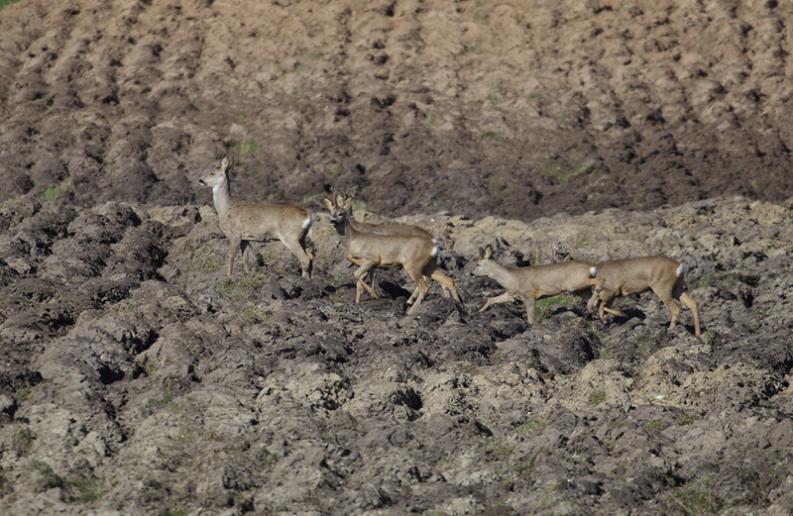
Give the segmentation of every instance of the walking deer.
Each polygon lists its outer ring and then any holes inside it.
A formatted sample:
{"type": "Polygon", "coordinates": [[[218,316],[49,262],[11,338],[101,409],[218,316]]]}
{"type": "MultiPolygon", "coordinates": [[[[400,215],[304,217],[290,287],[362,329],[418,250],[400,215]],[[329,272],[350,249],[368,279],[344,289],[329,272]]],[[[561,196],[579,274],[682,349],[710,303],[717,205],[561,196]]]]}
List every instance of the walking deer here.
{"type": "Polygon", "coordinates": [[[590,311],[597,305],[600,319],[605,321],[605,313],[625,317],[624,313],[608,306],[615,297],[651,290],[660,298],[670,313],[669,331],[674,328],[681,310],[680,303],[684,304],[692,311],[696,337],[701,335],[698,304],[686,291],[684,280],[685,268],[683,263],[665,256],[646,256],[642,257],[605,261],[597,264],[596,284],[587,306],[590,311]]]}
{"type": "Polygon", "coordinates": [[[449,290],[457,303],[462,302],[452,279],[437,270],[437,257],[441,249],[432,238],[418,234],[381,234],[359,230],[352,220],[351,203],[338,195],[332,199],[324,198],[330,213],[330,221],[342,239],[347,259],[359,267],[354,274],[356,282],[356,298],[354,302],[359,303],[363,288],[373,297],[378,297],[373,289],[363,281],[371,270],[377,267],[382,268],[401,266],[417,285],[407,302],[412,305],[407,314],[415,313],[429,289],[426,277],[431,277],[449,290]]]}
{"type": "Polygon", "coordinates": [[[244,274],[249,272],[248,262],[249,242],[254,241],[262,242],[274,239],[280,240],[299,260],[303,277],[310,278],[314,255],[306,247],[305,239],[313,220],[310,214],[301,207],[286,203],[256,203],[243,201],[232,198],[230,194],[228,173],[230,165],[229,159],[224,156],[218,169],[199,180],[201,184],[212,187],[214,206],[218,214],[220,228],[229,240],[229,246],[227,262],[227,275],[232,276],[234,258],[238,250],[242,252],[244,274]]]}
{"type": "Polygon", "coordinates": [[[525,303],[527,321],[529,325],[534,324],[534,304],[537,299],[566,292],[576,293],[591,288],[595,283],[596,268],[590,263],[576,261],[527,267],[507,266],[501,265],[491,259],[492,253],[488,246],[473,273],[478,276],[486,276],[494,280],[507,290],[497,297],[489,298],[479,311],[484,313],[491,305],[521,300],[525,303]]]}
{"type": "MultiPolygon", "coordinates": [[[[349,194],[334,193],[331,198],[324,198],[325,205],[330,213],[344,213],[353,228],[360,232],[384,235],[413,236],[429,239],[440,248],[440,244],[430,232],[418,226],[399,223],[374,223],[360,222],[355,219],[352,212],[352,203],[355,193],[349,194]]],[[[458,303],[462,303],[459,292],[454,285],[454,281],[437,268],[438,256],[433,256],[433,264],[431,277],[441,285],[444,297],[451,297],[458,303]]],[[[366,290],[375,298],[379,298],[375,290],[374,271],[369,272],[370,282],[370,288],[366,290]]],[[[409,305],[417,293],[416,289],[408,300],[409,305]]],[[[361,264],[351,260],[356,266],[361,264]]]]}

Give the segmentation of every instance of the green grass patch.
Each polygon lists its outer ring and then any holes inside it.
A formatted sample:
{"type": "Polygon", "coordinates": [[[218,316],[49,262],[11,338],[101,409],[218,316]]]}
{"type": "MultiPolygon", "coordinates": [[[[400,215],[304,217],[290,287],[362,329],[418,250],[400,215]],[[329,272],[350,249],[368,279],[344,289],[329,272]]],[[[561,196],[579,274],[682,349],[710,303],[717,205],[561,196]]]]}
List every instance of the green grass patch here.
{"type": "Polygon", "coordinates": [[[475,2],[474,15],[474,21],[480,24],[485,25],[489,23],[489,15],[484,9],[484,4],[483,0],[478,0],[475,2]]]}
{"type": "Polygon", "coordinates": [[[43,461],[40,460],[36,460],[31,463],[32,468],[42,476],[45,484],[48,489],[55,488],[61,488],[65,486],[65,482],[63,478],[54,471],[50,465],[43,461]]]}
{"type": "Polygon", "coordinates": [[[70,493],[70,501],[78,503],[89,503],[100,499],[104,493],[95,479],[80,476],[68,477],[64,480],[70,493]]]}
{"type": "Polygon", "coordinates": [[[12,441],[12,446],[18,456],[24,456],[29,452],[35,439],[35,437],[28,427],[22,427],[14,435],[12,441]]]}
{"type": "Polygon", "coordinates": [[[512,468],[515,475],[519,478],[526,480],[531,480],[534,470],[534,461],[530,459],[525,459],[527,460],[517,462],[512,468]]]}
{"type": "Polygon", "coordinates": [[[426,121],[426,125],[431,128],[433,128],[438,125],[438,119],[436,114],[430,111],[427,115],[426,121]]]}
{"type": "Polygon", "coordinates": [[[12,482],[8,479],[7,479],[5,475],[5,471],[0,464],[0,497],[5,496],[13,491],[12,482]]]}
{"type": "Polygon", "coordinates": [[[16,3],[21,0],[0,0],[0,9],[2,9],[12,4],[16,3]]]}
{"type": "Polygon", "coordinates": [[[571,168],[563,168],[558,165],[550,165],[542,171],[542,175],[547,178],[552,180],[558,184],[565,184],[577,177],[587,174],[594,166],[594,162],[590,161],[585,161],[571,168]]]}
{"type": "Polygon", "coordinates": [[[656,419],[652,419],[645,422],[642,426],[645,431],[652,434],[660,433],[661,432],[670,426],[670,423],[668,422],[656,419]]]}
{"type": "Polygon", "coordinates": [[[160,513],[159,512],[160,516],[186,516],[190,513],[187,510],[183,509],[174,509],[172,510],[166,510],[160,513]]]}
{"type": "Polygon", "coordinates": [[[496,437],[490,439],[485,449],[485,454],[490,455],[500,460],[504,460],[510,457],[514,451],[514,447],[507,439],[500,437],[496,437]]]}
{"type": "Polygon", "coordinates": [[[714,514],[719,512],[725,503],[715,492],[712,479],[695,480],[671,492],[672,498],[683,510],[688,515],[714,514]]]}
{"type": "Polygon", "coordinates": [[[66,190],[60,185],[50,187],[43,191],[40,195],[40,199],[45,202],[53,201],[62,195],[66,190]]]}
{"type": "Polygon", "coordinates": [[[332,180],[337,178],[343,175],[346,169],[340,164],[335,165],[326,169],[325,175],[332,180]]]}
{"type": "Polygon", "coordinates": [[[532,93],[527,95],[527,99],[532,102],[539,101],[543,100],[543,95],[540,93],[534,92],[532,93]]]}
{"type": "Polygon", "coordinates": [[[217,251],[207,244],[197,248],[191,252],[191,262],[197,265],[202,272],[210,273],[219,271],[225,267],[225,261],[220,251],[217,251]]]}
{"type": "Polygon", "coordinates": [[[530,418],[516,429],[518,433],[529,434],[534,434],[540,432],[548,426],[548,422],[542,419],[538,418],[530,418]]]}
{"type": "Polygon", "coordinates": [[[463,362],[457,365],[457,369],[460,373],[466,375],[470,377],[475,375],[479,372],[479,368],[475,365],[469,362],[463,362]]]}
{"type": "Polygon", "coordinates": [[[268,468],[273,465],[279,460],[278,456],[270,451],[265,447],[261,447],[256,454],[257,462],[264,466],[268,468]]]}
{"type": "Polygon", "coordinates": [[[678,425],[685,426],[689,425],[695,422],[701,418],[697,415],[686,412],[681,412],[675,415],[675,421],[678,425]]]}
{"type": "Polygon", "coordinates": [[[235,145],[233,148],[239,156],[255,156],[260,152],[261,148],[260,144],[253,140],[246,140],[235,145]]]}
{"type": "Polygon", "coordinates": [[[254,324],[262,322],[271,316],[273,314],[271,312],[263,308],[256,306],[251,306],[249,305],[244,308],[241,313],[242,318],[247,322],[251,324],[254,324]]]}
{"type": "Polygon", "coordinates": [[[605,402],[607,398],[606,392],[602,390],[598,390],[590,394],[589,399],[589,404],[593,406],[597,406],[605,402]]]}
{"type": "Polygon", "coordinates": [[[465,48],[466,52],[471,54],[480,55],[483,53],[483,49],[480,43],[474,43],[474,44],[468,45],[465,48]]]}
{"type": "Polygon", "coordinates": [[[576,303],[577,300],[575,296],[564,294],[542,298],[536,301],[534,307],[536,316],[540,318],[544,318],[561,306],[568,306],[576,303]]]}
{"type": "Polygon", "coordinates": [[[503,134],[498,131],[487,131],[481,134],[481,138],[484,140],[498,140],[502,139],[503,134]]]}
{"type": "Polygon", "coordinates": [[[152,407],[159,408],[166,406],[172,402],[174,398],[171,392],[166,391],[161,398],[149,400],[148,404],[152,407]]]}
{"type": "Polygon", "coordinates": [[[244,277],[239,279],[231,278],[224,278],[218,284],[217,289],[223,296],[236,301],[241,301],[254,296],[264,283],[265,279],[261,276],[255,276],[251,277],[244,277]]]}

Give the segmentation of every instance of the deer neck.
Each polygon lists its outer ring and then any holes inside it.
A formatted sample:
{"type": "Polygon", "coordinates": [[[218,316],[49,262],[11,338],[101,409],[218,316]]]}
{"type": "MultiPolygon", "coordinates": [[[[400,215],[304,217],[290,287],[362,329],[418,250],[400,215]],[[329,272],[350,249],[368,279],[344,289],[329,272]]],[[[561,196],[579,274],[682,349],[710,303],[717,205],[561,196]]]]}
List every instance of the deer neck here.
{"type": "Polygon", "coordinates": [[[216,210],[220,218],[223,218],[230,208],[231,202],[228,179],[227,178],[220,182],[217,186],[213,187],[213,202],[216,210]]]}
{"type": "Polygon", "coordinates": [[[344,222],[341,226],[340,234],[342,235],[342,240],[345,247],[349,247],[349,243],[354,239],[358,232],[353,225],[354,221],[350,213],[350,216],[344,218],[344,222]]]}
{"type": "Polygon", "coordinates": [[[500,285],[505,286],[511,283],[512,276],[513,276],[510,270],[494,261],[490,261],[490,266],[488,272],[488,276],[492,279],[499,283],[500,285]]]}

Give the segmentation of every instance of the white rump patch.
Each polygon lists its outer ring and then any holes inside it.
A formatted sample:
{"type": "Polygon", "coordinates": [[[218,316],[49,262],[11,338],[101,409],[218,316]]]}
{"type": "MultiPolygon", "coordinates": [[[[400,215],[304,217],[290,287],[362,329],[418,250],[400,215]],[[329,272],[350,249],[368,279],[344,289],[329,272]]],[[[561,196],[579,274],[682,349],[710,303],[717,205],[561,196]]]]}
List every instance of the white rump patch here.
{"type": "Polygon", "coordinates": [[[306,229],[310,227],[313,223],[314,222],[310,215],[303,221],[302,228],[305,229],[306,229]]]}
{"type": "Polygon", "coordinates": [[[681,262],[677,268],[676,271],[676,277],[680,277],[684,274],[686,269],[684,264],[681,262]]]}
{"type": "Polygon", "coordinates": [[[591,278],[595,278],[597,274],[597,267],[595,266],[591,266],[590,269],[590,276],[591,278]]]}

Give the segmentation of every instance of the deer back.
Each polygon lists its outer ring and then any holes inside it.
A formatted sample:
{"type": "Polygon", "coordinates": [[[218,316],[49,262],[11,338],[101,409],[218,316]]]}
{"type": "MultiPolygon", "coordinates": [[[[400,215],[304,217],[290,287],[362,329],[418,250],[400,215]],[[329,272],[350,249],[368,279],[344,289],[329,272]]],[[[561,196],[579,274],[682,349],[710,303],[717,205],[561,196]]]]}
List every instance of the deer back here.
{"type": "Polygon", "coordinates": [[[507,267],[512,273],[515,279],[514,288],[524,295],[539,296],[552,295],[564,292],[573,292],[592,287],[595,281],[591,276],[591,264],[577,261],[566,262],[528,267],[507,267]]]}
{"type": "Polygon", "coordinates": [[[220,227],[227,234],[235,235],[247,240],[257,240],[264,239],[268,236],[277,237],[293,234],[302,234],[310,224],[310,216],[306,210],[298,206],[290,204],[271,203],[263,204],[233,200],[229,210],[220,221],[220,227]]]}
{"type": "Polygon", "coordinates": [[[367,260],[373,260],[384,266],[391,266],[410,263],[420,263],[423,267],[433,256],[434,245],[431,239],[419,236],[399,235],[383,235],[354,231],[348,240],[347,251],[350,256],[367,260]]]}
{"type": "Polygon", "coordinates": [[[667,283],[674,284],[678,278],[676,272],[681,262],[665,256],[645,256],[639,257],[606,261],[597,264],[597,277],[598,283],[608,290],[621,290],[627,292],[638,292],[667,283]]]}

